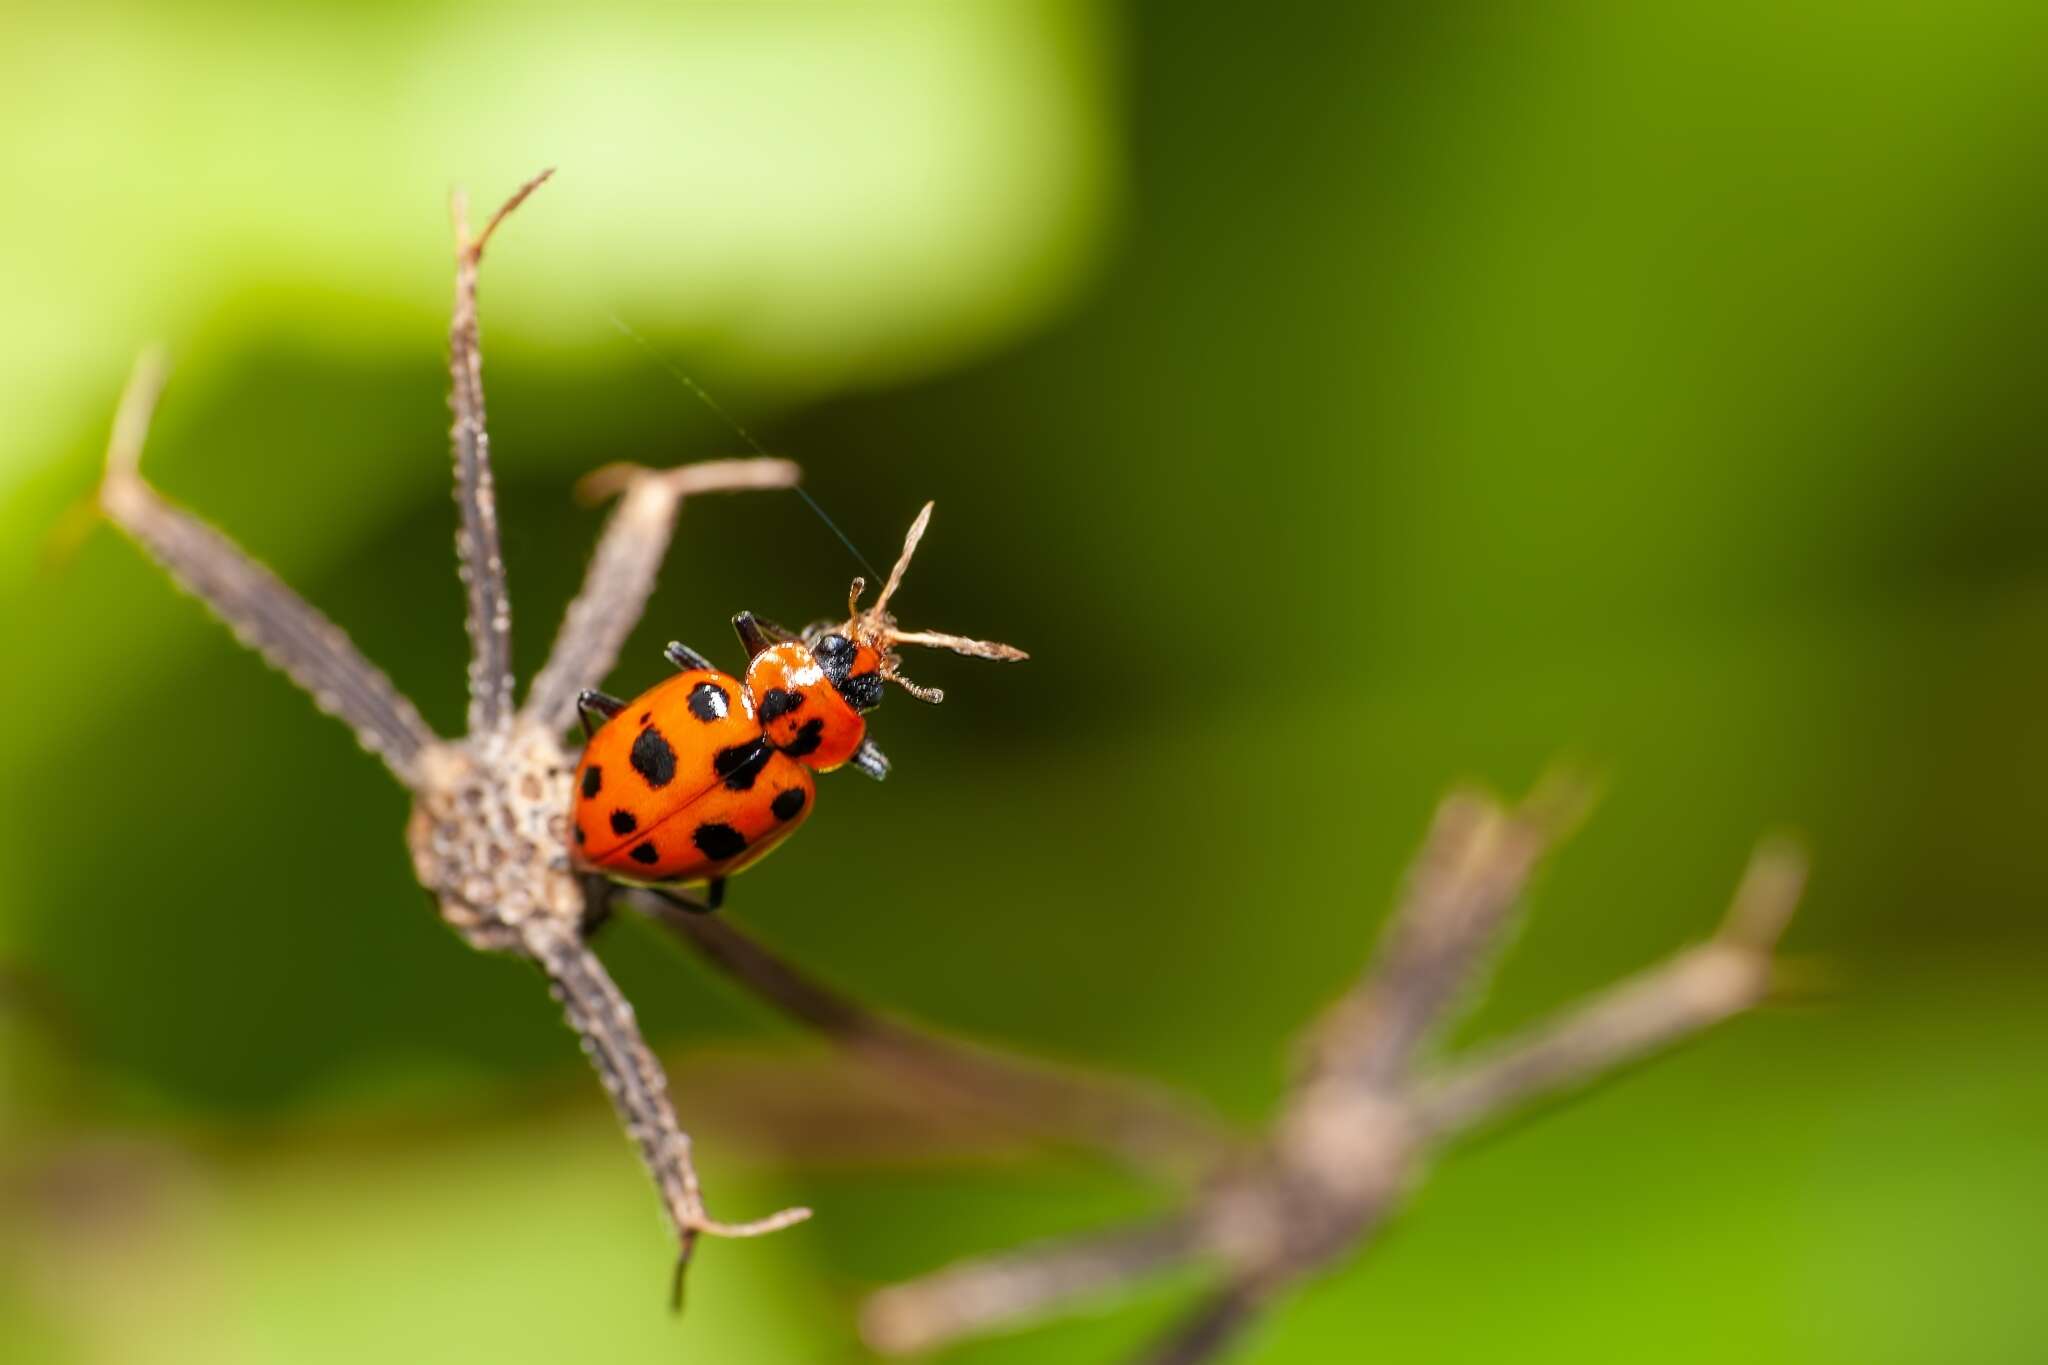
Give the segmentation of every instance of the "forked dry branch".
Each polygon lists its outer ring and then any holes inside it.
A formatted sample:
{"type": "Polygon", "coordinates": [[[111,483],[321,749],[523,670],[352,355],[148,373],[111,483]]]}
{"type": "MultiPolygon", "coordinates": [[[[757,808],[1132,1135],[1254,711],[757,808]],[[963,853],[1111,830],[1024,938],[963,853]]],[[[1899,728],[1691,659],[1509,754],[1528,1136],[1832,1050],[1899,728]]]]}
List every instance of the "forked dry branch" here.
{"type": "Polygon", "coordinates": [[[1797,904],[1804,877],[1803,857],[1788,844],[1767,843],[1756,851],[1720,929],[1711,939],[1518,1036],[1424,1070],[1418,1061],[1501,938],[1529,875],[1573,815],[1578,800],[1554,787],[1513,811],[1477,794],[1457,793],[1441,804],[1371,968],[1308,1034],[1305,1065],[1262,1143],[1244,1159],[1221,1166],[1187,1203],[1146,1223],[963,1262],[871,1296],[863,1316],[863,1333],[878,1350],[905,1354],[934,1349],[959,1338],[1039,1319],[1178,1267],[1207,1267],[1217,1287],[1189,1318],[1142,1359],[1152,1365],[1188,1365],[1215,1357],[1260,1310],[1301,1280],[1367,1245],[1442,1144],[1519,1106],[1584,1084],[1755,1005],[1769,989],[1774,946],[1797,904]]]}
{"type": "MultiPolygon", "coordinates": [[[[1513,811],[1477,794],[1454,794],[1440,808],[1370,969],[1308,1035],[1303,1071],[1267,1132],[1255,1143],[1221,1128],[1201,1106],[1153,1085],[1051,1065],[933,1034],[866,1008],[782,960],[724,918],[688,914],[648,893],[602,890],[658,921],[740,985],[934,1106],[959,1106],[1039,1139],[1100,1149],[1150,1176],[1194,1182],[1184,1203],[1148,1223],[971,1260],[872,1296],[861,1325],[876,1349],[905,1354],[1045,1316],[1180,1265],[1208,1266],[1217,1286],[1197,1312],[1145,1359],[1160,1365],[1213,1359],[1261,1309],[1306,1277],[1365,1246],[1442,1144],[1519,1106],[1584,1084],[1757,1004],[1769,986],[1772,950],[1799,897],[1804,863],[1789,845],[1760,847],[1717,935],[1525,1034],[1427,1068],[1419,1060],[1500,940],[1531,872],[1584,803],[1570,784],[1555,784],[1513,811]]],[[[450,350],[459,555],[471,644],[468,733],[445,740],[333,624],[223,536],[158,496],[137,466],[163,367],[152,353],[139,361],[114,422],[100,501],[108,515],[263,656],[350,728],[415,797],[407,832],[416,872],[450,925],[477,947],[529,957],[542,969],[651,1173],[678,1241],[678,1281],[699,1236],[764,1234],[808,1217],[802,1208],[737,1225],[710,1218],[661,1067],[639,1035],[632,1010],[585,941],[603,908],[569,865],[565,841],[572,759],[561,743],[580,689],[600,682],[645,606],[684,499],[702,493],[793,486],[797,468],[772,458],[713,461],[662,471],[612,464],[586,479],[586,492],[619,498],[543,668],[516,709],[510,665],[510,606],[498,540],[475,300],[482,255],[494,230],[547,176],[522,187],[474,237],[458,196],[456,293],[450,350]]]]}
{"type": "Polygon", "coordinates": [[[483,397],[476,305],[481,259],[493,231],[548,175],[526,184],[472,237],[461,197],[456,198],[457,275],[450,346],[458,552],[471,642],[468,734],[455,740],[434,735],[414,707],[335,625],[217,532],[161,498],[139,473],[139,457],[163,371],[154,353],[142,357],[124,395],[110,441],[100,502],[107,514],[254,648],[354,731],[415,797],[407,834],[417,876],[450,924],[476,947],[527,956],[543,970],[653,1178],[678,1241],[678,1281],[699,1235],[751,1236],[800,1222],[809,1211],[793,1208],[750,1223],[723,1223],[707,1213],[692,1161],[690,1139],[677,1120],[660,1066],[640,1036],[632,1010],[584,939],[590,916],[584,883],[569,867],[565,838],[572,759],[561,740],[577,689],[600,682],[644,607],[683,500],[698,493],[790,487],[799,475],[794,464],[769,458],[712,462],[661,472],[625,466],[611,473],[618,498],[581,589],[523,709],[514,710],[510,657],[510,606],[500,549],[483,397]]]}

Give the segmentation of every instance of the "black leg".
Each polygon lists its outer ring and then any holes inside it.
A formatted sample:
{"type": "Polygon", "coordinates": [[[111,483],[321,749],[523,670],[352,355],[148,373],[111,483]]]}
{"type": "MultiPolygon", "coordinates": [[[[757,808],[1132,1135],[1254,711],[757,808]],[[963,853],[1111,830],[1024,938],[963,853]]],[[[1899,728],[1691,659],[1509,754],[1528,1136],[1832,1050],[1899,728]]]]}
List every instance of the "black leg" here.
{"type": "Polygon", "coordinates": [[[885,779],[890,770],[890,762],[871,739],[864,739],[849,761],[856,770],[877,781],[885,779]]]}
{"type": "Polygon", "coordinates": [[[716,878],[708,882],[701,900],[686,894],[652,886],[641,888],[678,909],[694,914],[707,914],[717,911],[724,902],[726,878],[716,878]]]}
{"type": "Polygon", "coordinates": [[[713,670],[714,666],[706,657],[682,643],[672,641],[665,648],[664,655],[667,660],[680,671],[701,670],[713,670]]]}
{"type": "Polygon", "coordinates": [[[625,703],[600,691],[585,688],[577,696],[576,703],[586,739],[590,738],[595,728],[592,724],[593,714],[607,720],[625,709],[625,703]]]}
{"type": "Polygon", "coordinates": [[[583,878],[586,908],[581,927],[582,935],[587,942],[610,920],[616,884],[601,875],[592,874],[583,878]]]}
{"type": "Polygon", "coordinates": [[[750,661],[772,646],[773,642],[759,620],[750,612],[740,612],[732,618],[732,625],[748,655],[750,661]]]}
{"type": "Polygon", "coordinates": [[[680,1316],[684,1306],[685,1275],[692,1257],[693,1243],[686,1239],[676,1261],[673,1274],[670,1299],[670,1308],[672,1315],[680,1316]]]}

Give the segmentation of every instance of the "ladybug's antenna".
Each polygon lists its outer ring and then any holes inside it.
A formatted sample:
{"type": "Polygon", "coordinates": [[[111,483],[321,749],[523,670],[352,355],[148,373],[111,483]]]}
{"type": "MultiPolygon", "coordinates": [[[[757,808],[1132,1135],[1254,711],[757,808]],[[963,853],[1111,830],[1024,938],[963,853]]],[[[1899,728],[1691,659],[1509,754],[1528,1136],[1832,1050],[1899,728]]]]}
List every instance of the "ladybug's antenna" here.
{"type": "Polygon", "coordinates": [[[900,630],[887,609],[928,526],[934,504],[927,501],[907,533],[901,553],[875,603],[863,611],[857,604],[866,580],[854,578],[849,594],[847,636],[882,652],[882,675],[920,700],[935,704],[943,700],[943,691],[911,682],[900,673],[900,661],[894,647],[903,643],[940,648],[959,654],[998,661],[1020,661],[1029,656],[1015,646],[938,632],[900,630]]]}
{"type": "MultiPolygon", "coordinates": [[[[758,455],[773,458],[768,450],[701,385],[659,350],[653,343],[615,314],[607,312],[606,317],[620,333],[637,343],[710,411],[722,421],[758,455]]],[[[855,544],[799,481],[788,485],[841,542],[860,565],[872,575],[876,572],[855,544]]]]}
{"type": "Polygon", "coordinates": [[[935,504],[929,500],[920,511],[906,535],[902,550],[879,596],[870,611],[877,615],[884,613],[890,600],[900,586],[912,558],[926,530],[935,504]]]}

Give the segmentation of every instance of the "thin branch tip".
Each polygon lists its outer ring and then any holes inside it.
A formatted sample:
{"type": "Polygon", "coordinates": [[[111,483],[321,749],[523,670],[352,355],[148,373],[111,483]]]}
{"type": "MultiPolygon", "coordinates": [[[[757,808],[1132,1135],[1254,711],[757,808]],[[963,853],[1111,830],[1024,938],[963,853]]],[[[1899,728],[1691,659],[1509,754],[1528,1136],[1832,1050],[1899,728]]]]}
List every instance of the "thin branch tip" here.
{"type": "Polygon", "coordinates": [[[1716,939],[1767,955],[1774,952],[1803,896],[1808,870],[1808,857],[1801,843],[1788,836],[1775,836],[1759,844],[1750,859],[1716,939]]]}
{"type": "Polygon", "coordinates": [[[598,506],[643,484],[656,485],[677,498],[707,493],[791,488],[801,483],[801,467],[795,462],[775,455],[698,461],[661,470],[628,461],[610,462],[583,475],[574,486],[573,496],[580,505],[598,506]]]}
{"type": "Polygon", "coordinates": [[[810,1221],[815,1212],[807,1206],[792,1206],[758,1219],[738,1223],[726,1222],[706,1217],[699,1218],[692,1225],[693,1229],[706,1235],[735,1239],[752,1238],[771,1234],[810,1221]]]}
{"type": "Polygon", "coordinates": [[[457,237],[458,255],[471,264],[478,263],[489,240],[502,222],[555,173],[556,168],[548,167],[524,182],[494,213],[480,233],[471,239],[467,219],[468,201],[466,191],[458,186],[451,194],[451,207],[457,237]]]}
{"type": "Polygon", "coordinates": [[[121,392],[109,437],[104,464],[104,483],[109,484],[138,477],[139,460],[157,403],[168,376],[168,354],[161,344],[151,343],[139,352],[121,392]]]}
{"type": "Polygon", "coordinates": [[[1571,764],[1561,764],[1544,771],[1518,808],[1516,815],[1541,831],[1547,843],[1555,845],[1571,837],[1588,820],[1600,801],[1605,783],[1596,775],[1571,764]]]}

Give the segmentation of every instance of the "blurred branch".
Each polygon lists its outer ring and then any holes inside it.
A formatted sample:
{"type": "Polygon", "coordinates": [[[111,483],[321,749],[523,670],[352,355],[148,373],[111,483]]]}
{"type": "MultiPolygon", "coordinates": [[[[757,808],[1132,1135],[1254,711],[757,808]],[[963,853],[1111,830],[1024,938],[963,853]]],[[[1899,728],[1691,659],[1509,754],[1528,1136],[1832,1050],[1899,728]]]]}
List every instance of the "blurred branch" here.
{"type": "Polygon", "coordinates": [[[861,1005],[793,966],[723,917],[691,913],[647,892],[621,889],[625,903],[654,920],[741,987],[871,1067],[931,1101],[961,1106],[1022,1133],[1110,1152],[1149,1174],[1184,1177],[1214,1169],[1239,1150],[1237,1140],[1197,1106],[1161,1087],[1055,1065],[946,1037],[896,1020],[861,1005]]]}
{"type": "Polygon", "coordinates": [[[1374,962],[1359,984],[1335,1006],[1311,1039],[1310,1084],[1337,1083],[1384,1089],[1402,1081],[1416,1053],[1505,926],[1532,867],[1548,846],[1557,806],[1575,809],[1585,801],[1575,790],[1567,802],[1561,790],[1519,812],[1508,812],[1478,794],[1454,794],[1440,806],[1374,962]]]}
{"type": "Polygon", "coordinates": [[[1770,986],[1774,945],[1797,906],[1805,876],[1805,860],[1795,846],[1775,840],[1755,851],[1726,918],[1714,938],[1614,987],[1581,1006],[1505,1042],[1478,1051],[1423,1086],[1415,1099],[1424,1127],[1437,1134],[1454,1134],[1536,1099],[1578,1087],[1679,1042],[1763,1001],[1770,986]]]}
{"type": "Polygon", "coordinates": [[[1302,1279],[1369,1244],[1438,1146],[1476,1124],[1598,1078],[1757,1004],[1768,989],[1772,952],[1802,892],[1804,859],[1787,843],[1768,843],[1757,851],[1715,938],[1515,1038],[1452,1061],[1437,1074],[1411,1075],[1416,1054],[1494,943],[1543,853],[1584,807],[1584,793],[1573,784],[1553,784],[1516,810],[1470,793],[1446,798],[1410,871],[1374,965],[1310,1034],[1309,1062],[1252,1158],[1222,1167],[1188,1204],[1152,1222],[965,1261],[872,1295],[862,1315],[863,1334],[878,1351],[905,1354],[938,1348],[967,1335],[1033,1321],[1173,1269],[1207,1266],[1220,1286],[1144,1357],[1152,1365],[1191,1365],[1216,1358],[1264,1308],[1302,1279]]]}
{"type": "Polygon", "coordinates": [[[1265,1297],[1257,1285],[1237,1282],[1217,1291],[1141,1358],[1141,1365],[1193,1365],[1212,1359],[1231,1344],[1264,1305],[1265,1297]]]}
{"type": "Polygon", "coordinates": [[[871,1296],[862,1313],[862,1332],[876,1349],[893,1354],[911,1354],[938,1348],[955,1340],[1111,1294],[1200,1254],[1206,1241],[1199,1217],[1182,1213],[1153,1222],[1079,1238],[1030,1245],[1011,1252],[962,1262],[871,1296]]]}

